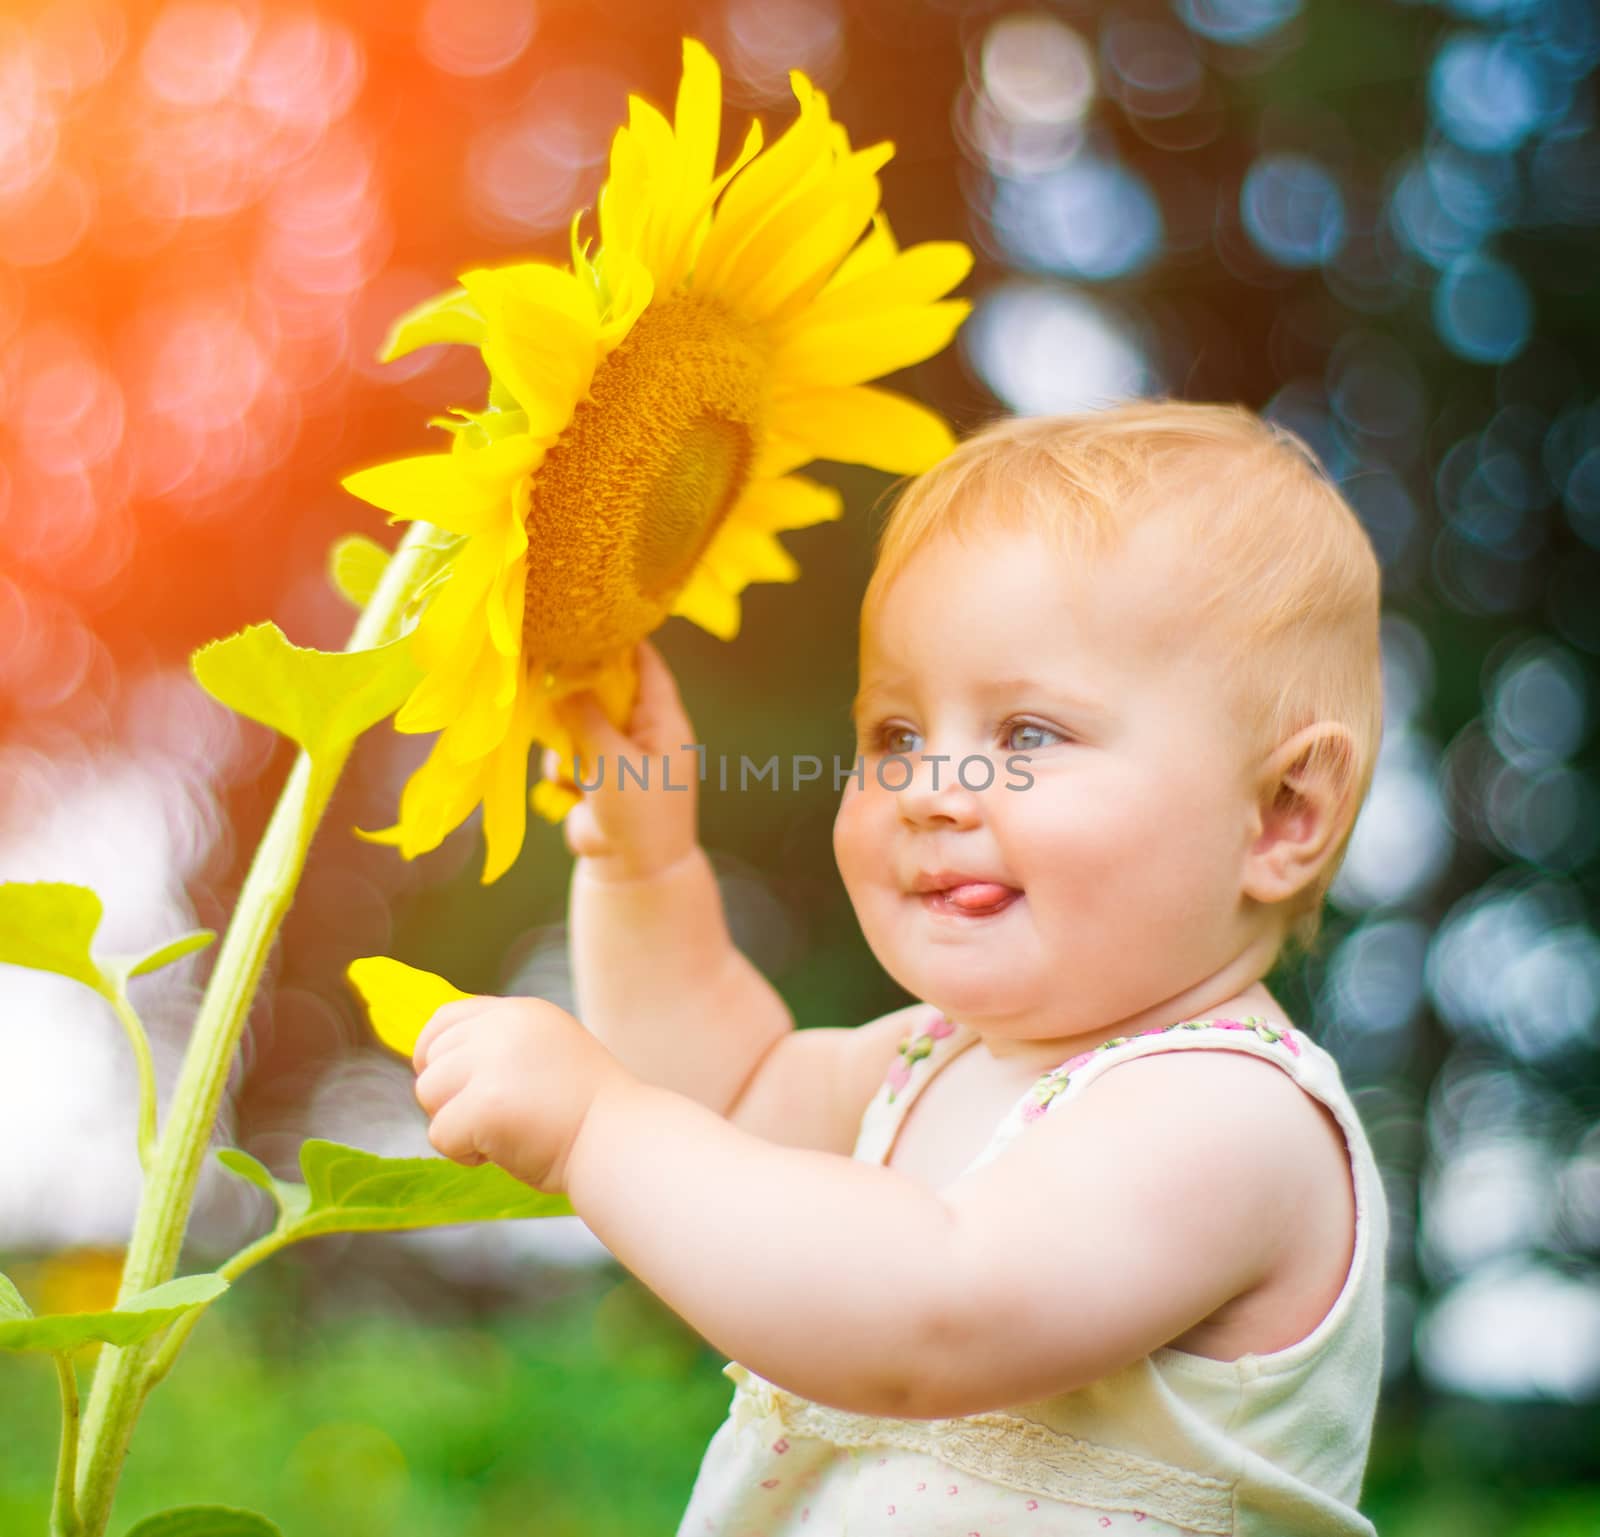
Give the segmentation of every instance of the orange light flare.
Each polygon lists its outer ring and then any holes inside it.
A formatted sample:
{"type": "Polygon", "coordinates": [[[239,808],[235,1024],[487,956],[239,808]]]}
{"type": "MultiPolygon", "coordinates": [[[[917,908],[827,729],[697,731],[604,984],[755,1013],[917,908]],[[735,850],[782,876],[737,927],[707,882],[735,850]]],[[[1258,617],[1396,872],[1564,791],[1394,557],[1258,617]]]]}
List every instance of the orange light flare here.
{"type": "MultiPolygon", "coordinates": [[[[360,15],[324,0],[32,0],[0,20],[0,747],[69,755],[73,743],[132,751],[140,741],[133,710],[153,678],[181,681],[193,647],[272,614],[303,644],[339,645],[350,613],[325,580],[323,553],[340,532],[387,532],[337,487],[339,473],[411,431],[421,451],[435,442],[426,418],[483,393],[483,363],[463,348],[428,347],[386,366],[374,360],[391,322],[469,264],[565,258],[571,213],[594,202],[630,88],[660,100],[674,76],[679,30],[662,10],[627,6],[592,24],[575,11],[503,0],[434,0],[360,15]]],[[[730,100],[783,113],[791,63],[835,87],[845,75],[843,9],[831,0],[725,0],[702,18],[709,38],[728,53],[730,100]]],[[[352,767],[348,795],[382,800],[415,766],[411,739],[394,739],[352,767]]],[[[264,795],[283,758],[257,752],[208,754],[213,782],[264,795]]]]}
{"type": "MultiPolygon", "coordinates": [[[[368,72],[363,38],[328,9],[237,0],[178,0],[128,6],[101,0],[60,0],[0,19],[0,656],[0,739],[90,731],[113,715],[117,670],[151,667],[268,610],[291,560],[305,564],[307,545],[273,524],[309,499],[286,486],[286,467],[310,422],[336,439],[351,383],[353,347],[376,348],[360,299],[388,262],[393,241],[374,128],[355,112],[368,72]],[[84,634],[111,653],[114,668],[67,667],[84,648],[47,637],[84,634]]],[[[327,490],[320,499],[327,522],[342,499],[327,490]]]]}

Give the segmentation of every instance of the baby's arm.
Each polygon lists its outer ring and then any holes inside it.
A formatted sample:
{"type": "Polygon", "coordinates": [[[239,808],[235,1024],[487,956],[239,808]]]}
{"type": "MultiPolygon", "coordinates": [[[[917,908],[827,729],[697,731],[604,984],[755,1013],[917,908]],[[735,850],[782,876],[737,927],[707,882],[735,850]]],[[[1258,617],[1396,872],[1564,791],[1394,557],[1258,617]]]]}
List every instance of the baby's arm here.
{"type": "Polygon", "coordinates": [[[991,1163],[938,1192],[883,1166],[757,1140],[684,1098],[625,1079],[596,1096],[569,1151],[565,1185],[578,1213],[621,1261],[718,1349],[784,1388],[842,1409],[873,1415],[932,1419],[992,1410],[1082,1387],[1143,1357],[1262,1282],[1293,1252],[1320,1187],[1319,1128],[1300,1102],[1300,1090],[1276,1068],[1238,1052],[1158,1053],[1111,1068],[1062,1113],[1036,1122],[991,1163]]]}
{"type": "Polygon", "coordinates": [[[566,842],[577,856],[569,902],[570,948],[580,1020],[636,1078],[678,1092],[722,1115],[729,1110],[765,1055],[795,1027],[784,1000],[731,941],[714,872],[696,837],[698,756],[690,749],[695,739],[669,670],[649,643],[639,646],[640,692],[625,735],[611,727],[596,705],[578,706],[585,783],[602,780],[566,818],[566,842]],[[636,769],[648,759],[648,789],[618,773],[618,754],[626,754],[636,769]],[[663,758],[669,764],[671,790],[662,783],[663,758]]]}

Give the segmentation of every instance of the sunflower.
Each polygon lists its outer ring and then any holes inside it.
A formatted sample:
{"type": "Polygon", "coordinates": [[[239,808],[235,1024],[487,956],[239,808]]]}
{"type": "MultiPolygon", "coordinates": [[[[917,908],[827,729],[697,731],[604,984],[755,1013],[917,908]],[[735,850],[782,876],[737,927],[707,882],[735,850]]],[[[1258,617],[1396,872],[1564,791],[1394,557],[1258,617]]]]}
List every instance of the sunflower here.
{"type": "MultiPolygon", "coordinates": [[[[568,762],[574,745],[553,707],[566,694],[588,688],[618,725],[633,708],[635,644],[674,614],[730,640],[740,625],[740,592],[752,581],[793,581],[799,568],[775,535],[840,516],[839,494],[792,472],[818,457],[907,474],[925,469],[953,447],[948,426],[929,409],[865,382],[935,354],[948,343],[970,306],[944,297],[971,269],[971,252],[955,241],[898,248],[880,211],[877,173],[893,153],[890,143],[854,150],[820,90],[794,72],[798,119],[768,148],[754,122],[732,164],[716,175],[721,111],[721,72],[705,47],[686,40],[673,122],[637,96],[613,142],[593,257],[574,219],[570,267],[528,263],[464,272],[459,286],[403,315],[391,333],[384,360],[433,342],[479,347],[491,379],[486,410],[435,419],[454,433],[451,450],[382,464],[344,479],[344,487],[399,520],[423,520],[445,532],[449,557],[427,587],[412,643],[422,678],[393,721],[399,732],[440,732],[428,757],[404,786],[396,826],[361,836],[397,846],[406,859],[435,847],[481,803],[487,851],[482,882],[491,883],[513,863],[525,838],[530,751],[539,742],[568,762]]],[[[542,780],[531,792],[534,810],[558,822],[579,796],[560,780],[542,780]]]]}

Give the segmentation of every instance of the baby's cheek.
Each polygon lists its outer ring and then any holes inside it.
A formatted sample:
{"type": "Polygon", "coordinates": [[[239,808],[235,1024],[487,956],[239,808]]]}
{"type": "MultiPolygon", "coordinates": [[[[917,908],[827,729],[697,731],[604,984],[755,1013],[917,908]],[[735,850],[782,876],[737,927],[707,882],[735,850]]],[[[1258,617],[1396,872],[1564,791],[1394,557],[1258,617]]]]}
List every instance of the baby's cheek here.
{"type": "MultiPolygon", "coordinates": [[[[1121,807],[1082,796],[1063,801],[1045,794],[1026,807],[1026,815],[1011,815],[999,841],[1001,858],[1012,879],[1025,890],[1035,925],[1069,924],[1077,932],[1090,914],[1105,919],[1118,907],[1132,901],[1128,886],[1138,886],[1141,872],[1159,868],[1161,860],[1156,844],[1159,835],[1146,819],[1125,816],[1121,807]]],[[[1024,802],[1042,788],[1038,786],[1015,793],[1016,802],[1024,802]]]]}
{"type": "Polygon", "coordinates": [[[853,782],[846,786],[833,826],[833,841],[836,864],[853,901],[858,901],[863,884],[875,864],[882,867],[882,854],[876,852],[882,840],[875,830],[870,794],[858,789],[853,782]]]}
{"type": "Polygon", "coordinates": [[[834,823],[834,849],[837,868],[864,938],[882,964],[887,964],[884,949],[893,943],[897,920],[903,916],[892,837],[882,829],[883,807],[873,805],[874,795],[870,789],[866,792],[847,791],[853,799],[842,805],[834,823]]]}

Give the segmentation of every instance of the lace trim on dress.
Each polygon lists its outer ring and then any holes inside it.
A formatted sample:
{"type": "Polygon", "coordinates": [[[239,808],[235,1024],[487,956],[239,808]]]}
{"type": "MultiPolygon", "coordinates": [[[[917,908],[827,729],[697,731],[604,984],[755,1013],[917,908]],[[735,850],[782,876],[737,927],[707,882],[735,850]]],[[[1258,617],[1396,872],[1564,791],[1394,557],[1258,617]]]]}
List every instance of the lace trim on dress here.
{"type": "Polygon", "coordinates": [[[722,1370],[738,1385],[732,1409],[735,1425],[773,1420],[788,1434],[817,1438],[841,1447],[881,1445],[930,1456],[956,1469],[1030,1495],[1145,1514],[1210,1537],[1230,1537],[1234,1530],[1233,1485],[1228,1481],[1171,1467],[1167,1464],[1067,1434],[1028,1419],[1004,1413],[982,1413],[949,1419],[917,1420],[872,1417],[837,1410],[789,1393],[732,1361],[722,1370]]]}

